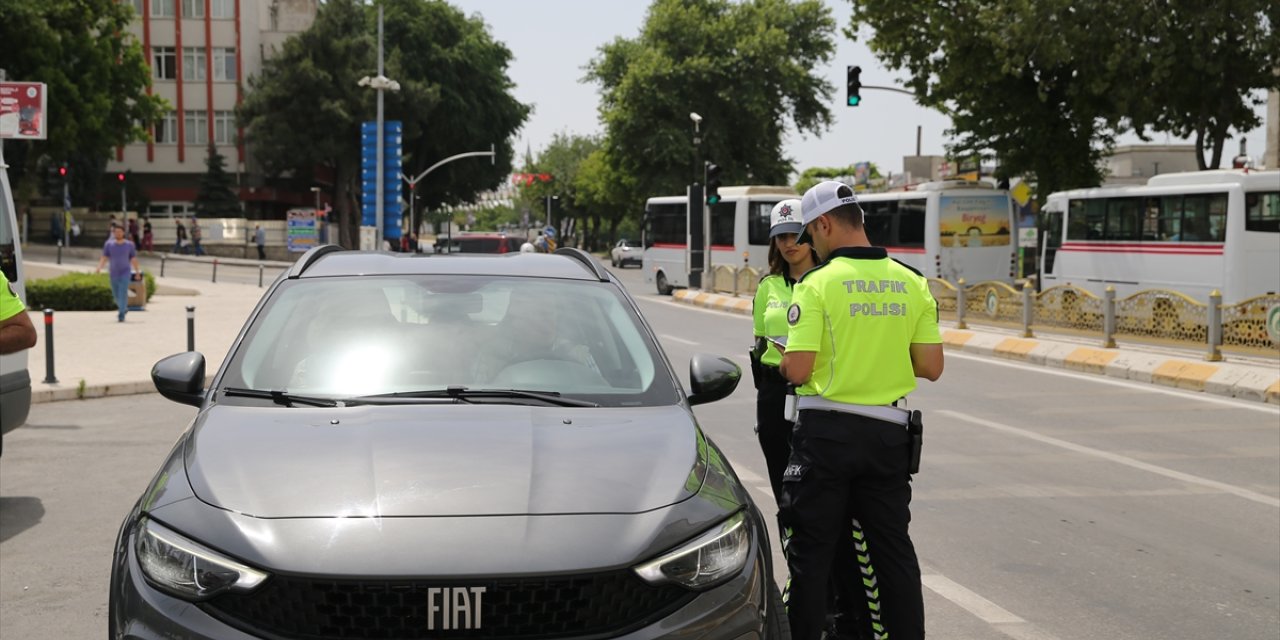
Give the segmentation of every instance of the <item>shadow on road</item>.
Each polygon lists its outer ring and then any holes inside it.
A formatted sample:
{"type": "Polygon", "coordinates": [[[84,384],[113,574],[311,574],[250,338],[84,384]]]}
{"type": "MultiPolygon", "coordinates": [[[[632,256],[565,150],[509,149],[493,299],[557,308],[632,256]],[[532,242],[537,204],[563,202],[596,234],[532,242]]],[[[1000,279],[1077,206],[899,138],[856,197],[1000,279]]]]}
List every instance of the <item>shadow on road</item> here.
{"type": "Polygon", "coordinates": [[[42,502],[38,497],[0,497],[0,542],[5,541],[40,522],[45,512],[42,502]]]}

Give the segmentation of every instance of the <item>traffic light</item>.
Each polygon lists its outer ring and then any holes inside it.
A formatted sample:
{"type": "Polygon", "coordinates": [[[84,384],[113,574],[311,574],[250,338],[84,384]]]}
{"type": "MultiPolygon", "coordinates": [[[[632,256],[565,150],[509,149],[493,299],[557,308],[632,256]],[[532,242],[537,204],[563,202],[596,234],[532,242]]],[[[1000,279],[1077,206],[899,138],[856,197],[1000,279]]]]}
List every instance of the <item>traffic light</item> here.
{"type": "Polygon", "coordinates": [[[117,174],[117,180],[121,183],[123,184],[126,180],[126,178],[125,173],[122,172],[117,174]]]}
{"type": "Polygon", "coordinates": [[[58,170],[59,176],[65,179],[68,174],[68,169],[66,165],[59,165],[58,170]]]}
{"type": "Polygon", "coordinates": [[[704,167],[705,171],[705,180],[706,188],[705,192],[707,205],[714,205],[719,203],[721,199],[718,189],[721,185],[721,178],[722,168],[715,163],[707,162],[704,167]]]}
{"type": "Polygon", "coordinates": [[[847,66],[847,106],[859,106],[861,101],[860,93],[861,85],[860,78],[861,68],[858,66],[847,66]]]}

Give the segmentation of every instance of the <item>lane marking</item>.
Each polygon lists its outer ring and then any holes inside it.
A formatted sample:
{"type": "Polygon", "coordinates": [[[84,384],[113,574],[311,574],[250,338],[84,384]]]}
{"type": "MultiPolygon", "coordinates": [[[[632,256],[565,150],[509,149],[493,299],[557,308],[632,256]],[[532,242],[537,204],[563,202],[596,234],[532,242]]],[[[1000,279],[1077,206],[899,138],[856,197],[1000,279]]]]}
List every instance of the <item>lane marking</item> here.
{"type": "Polygon", "coordinates": [[[950,410],[935,410],[933,413],[952,417],[970,423],[1019,436],[1086,455],[1095,457],[1184,482],[1208,487],[1276,508],[1280,508],[1280,499],[1229,484],[1196,476],[1105,451],[1081,445],[970,415],[950,410]]]}
{"type": "Polygon", "coordinates": [[[1136,382],[1108,376],[1093,375],[1055,369],[1047,366],[1030,365],[971,354],[947,351],[945,358],[955,358],[980,362],[1028,371],[1034,371],[1052,375],[1124,387],[1137,390],[1147,391],[1226,406],[1234,408],[1246,409],[1280,416],[1280,407],[1270,406],[1254,401],[1242,400],[1208,395],[1203,392],[1192,392],[1164,387],[1151,383],[1136,382]]]}
{"type": "Polygon", "coordinates": [[[989,624],[995,625],[1000,624],[1024,623],[1024,620],[974,592],[940,574],[923,574],[922,583],[931,590],[989,624]]]}
{"type": "Polygon", "coordinates": [[[685,344],[688,345],[696,346],[700,344],[699,342],[689,340],[669,335],[670,334],[660,334],[659,337],[663,339],[685,344]]]}

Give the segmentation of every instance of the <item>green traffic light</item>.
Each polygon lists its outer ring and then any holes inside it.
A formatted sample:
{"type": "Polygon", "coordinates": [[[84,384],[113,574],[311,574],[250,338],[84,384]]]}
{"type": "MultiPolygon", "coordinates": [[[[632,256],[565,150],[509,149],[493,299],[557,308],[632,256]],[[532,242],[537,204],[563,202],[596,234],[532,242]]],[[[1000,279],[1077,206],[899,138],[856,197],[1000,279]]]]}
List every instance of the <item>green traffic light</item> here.
{"type": "Polygon", "coordinates": [[[707,198],[707,203],[711,205],[717,204],[721,201],[721,197],[717,194],[716,195],[712,195],[707,198]]]}
{"type": "Polygon", "coordinates": [[[848,96],[848,106],[858,106],[860,103],[860,96],[848,96]]]}

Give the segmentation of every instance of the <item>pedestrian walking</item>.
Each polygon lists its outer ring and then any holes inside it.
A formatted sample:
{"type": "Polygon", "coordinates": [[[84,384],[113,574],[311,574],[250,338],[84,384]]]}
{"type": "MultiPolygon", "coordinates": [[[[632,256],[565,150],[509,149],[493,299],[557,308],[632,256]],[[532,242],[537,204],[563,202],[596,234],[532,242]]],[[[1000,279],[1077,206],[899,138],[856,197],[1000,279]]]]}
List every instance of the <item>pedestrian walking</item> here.
{"type": "Polygon", "coordinates": [[[136,248],[141,246],[140,240],[138,223],[136,217],[128,219],[127,228],[127,235],[134,244],[136,248]]]}
{"type": "Polygon", "coordinates": [[[148,216],[144,218],[141,249],[149,252],[153,250],[153,231],[152,224],[148,216]]]}
{"type": "Polygon", "coordinates": [[[198,256],[205,255],[202,245],[202,230],[196,218],[192,217],[190,220],[190,239],[194,255],[198,256]]]}
{"type": "Polygon", "coordinates": [[[137,258],[136,247],[125,236],[125,229],[118,223],[111,227],[112,237],[107,240],[95,272],[100,273],[104,265],[109,265],[108,271],[112,293],[118,308],[118,322],[124,322],[128,309],[128,289],[133,273],[142,273],[137,258]]]}
{"type": "Polygon", "coordinates": [[[848,534],[850,518],[858,517],[875,571],[868,578],[868,591],[877,590],[882,602],[870,618],[878,637],[906,640],[924,639],[924,612],[919,563],[909,533],[912,461],[921,427],[920,414],[898,406],[915,387],[917,376],[936,381],[943,371],[943,352],[937,322],[937,306],[921,273],[890,258],[884,248],[870,245],[863,223],[863,213],[850,186],[829,180],[806,190],[801,207],[804,227],[823,263],[803,276],[795,286],[787,317],[789,332],[779,371],[797,387],[798,419],[792,435],[792,453],[784,475],[779,521],[791,577],[788,611],[794,639],[819,640],[824,632],[831,573],[860,574],[860,568],[837,563],[838,549],[848,534]]]}
{"type": "Polygon", "coordinates": [[[260,224],[255,224],[254,235],[254,239],[258,254],[259,260],[265,260],[265,231],[261,228],[260,224]]]}
{"type": "Polygon", "coordinates": [[[173,252],[183,254],[187,253],[187,246],[188,242],[187,237],[187,231],[185,226],[181,220],[176,220],[175,233],[175,243],[173,252]]]}

